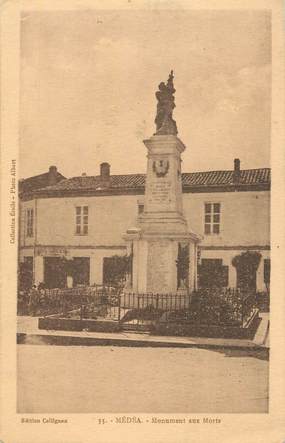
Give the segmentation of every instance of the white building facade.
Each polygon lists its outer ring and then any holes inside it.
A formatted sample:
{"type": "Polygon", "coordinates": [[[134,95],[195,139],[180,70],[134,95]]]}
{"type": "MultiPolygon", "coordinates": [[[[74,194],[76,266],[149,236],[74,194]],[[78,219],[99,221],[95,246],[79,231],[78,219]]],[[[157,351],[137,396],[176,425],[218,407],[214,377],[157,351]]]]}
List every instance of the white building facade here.
{"type": "MultiPolygon", "coordinates": [[[[27,284],[43,282],[46,287],[62,287],[67,285],[67,273],[65,264],[72,259],[74,273],[72,285],[109,283],[112,258],[126,255],[126,245],[122,237],[131,224],[135,226],[137,215],[143,210],[145,174],[111,175],[109,165],[103,162],[99,176],[83,176],[66,179],[61,176],[53,184],[41,187],[37,186],[22,186],[20,194],[19,243],[19,255],[20,267],[24,265],[28,271],[27,284]]],[[[183,209],[189,227],[202,237],[198,250],[199,259],[198,274],[195,283],[196,287],[214,284],[230,287],[239,287],[237,271],[231,260],[244,253],[261,254],[253,284],[257,291],[265,291],[268,286],[270,263],[270,168],[242,170],[237,158],[232,171],[213,171],[182,174],[183,196],[183,209]]]]}

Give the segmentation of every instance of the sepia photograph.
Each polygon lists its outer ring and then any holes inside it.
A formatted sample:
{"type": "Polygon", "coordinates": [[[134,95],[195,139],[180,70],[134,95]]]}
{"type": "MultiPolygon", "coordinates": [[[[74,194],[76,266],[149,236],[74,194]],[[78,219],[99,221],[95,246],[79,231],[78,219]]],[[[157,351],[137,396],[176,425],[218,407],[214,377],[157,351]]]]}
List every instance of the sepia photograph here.
{"type": "Polygon", "coordinates": [[[20,83],[18,193],[17,360],[17,413],[153,413],[269,413],[269,379],[271,131],[271,10],[186,10],[172,9],[119,10],[113,9],[22,11],[20,19],[20,83]]]}
{"type": "Polygon", "coordinates": [[[285,199],[284,5],[278,0],[186,0],[106,0],[20,0],[1,3],[0,24],[1,263],[0,380],[0,443],[202,443],[211,440],[223,443],[285,443],[285,321],[284,235],[285,199]]]}

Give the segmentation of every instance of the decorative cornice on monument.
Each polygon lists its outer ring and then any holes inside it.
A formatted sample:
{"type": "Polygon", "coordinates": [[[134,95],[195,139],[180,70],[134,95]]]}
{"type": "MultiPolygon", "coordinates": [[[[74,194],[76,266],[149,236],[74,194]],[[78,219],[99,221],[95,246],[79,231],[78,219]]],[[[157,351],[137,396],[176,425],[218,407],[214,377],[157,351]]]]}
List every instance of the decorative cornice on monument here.
{"type": "Polygon", "coordinates": [[[190,231],[185,233],[186,232],[169,231],[165,232],[153,231],[149,231],[145,232],[141,229],[134,230],[129,230],[121,237],[125,240],[134,240],[142,238],[145,240],[155,240],[155,241],[159,240],[168,239],[181,241],[184,240],[191,240],[196,243],[199,243],[203,237],[190,231]]]}
{"type": "Polygon", "coordinates": [[[149,150],[155,147],[155,150],[158,150],[157,154],[161,154],[159,152],[160,148],[163,149],[163,155],[167,154],[166,147],[168,147],[170,151],[174,148],[175,148],[181,153],[186,149],[185,145],[183,143],[177,136],[173,135],[169,134],[171,135],[155,135],[151,137],[148,139],[143,140],[143,142],[147,148],[149,150]]]}

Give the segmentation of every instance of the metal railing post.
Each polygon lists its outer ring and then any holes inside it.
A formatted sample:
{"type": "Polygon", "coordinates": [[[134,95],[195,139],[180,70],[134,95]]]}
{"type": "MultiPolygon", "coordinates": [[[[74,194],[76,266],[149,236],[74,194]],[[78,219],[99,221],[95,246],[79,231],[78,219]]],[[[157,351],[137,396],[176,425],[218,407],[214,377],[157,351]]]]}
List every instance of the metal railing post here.
{"type": "Polygon", "coordinates": [[[118,321],[120,324],[121,310],[121,296],[119,293],[118,298],[118,321]]]}

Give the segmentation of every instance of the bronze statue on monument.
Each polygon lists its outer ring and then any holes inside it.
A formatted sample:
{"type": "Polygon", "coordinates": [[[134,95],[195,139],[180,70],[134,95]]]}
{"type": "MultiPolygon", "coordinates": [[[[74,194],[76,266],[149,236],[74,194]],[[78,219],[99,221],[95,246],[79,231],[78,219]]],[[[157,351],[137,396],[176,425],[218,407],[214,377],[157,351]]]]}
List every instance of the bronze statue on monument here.
{"type": "Polygon", "coordinates": [[[156,93],[156,97],[158,101],[157,106],[157,114],[155,119],[156,129],[156,133],[153,135],[177,135],[178,134],[176,123],[172,116],[173,110],[175,108],[174,97],[175,90],[173,82],[174,77],[172,69],[167,82],[168,83],[161,82],[159,85],[159,89],[156,93]]]}

